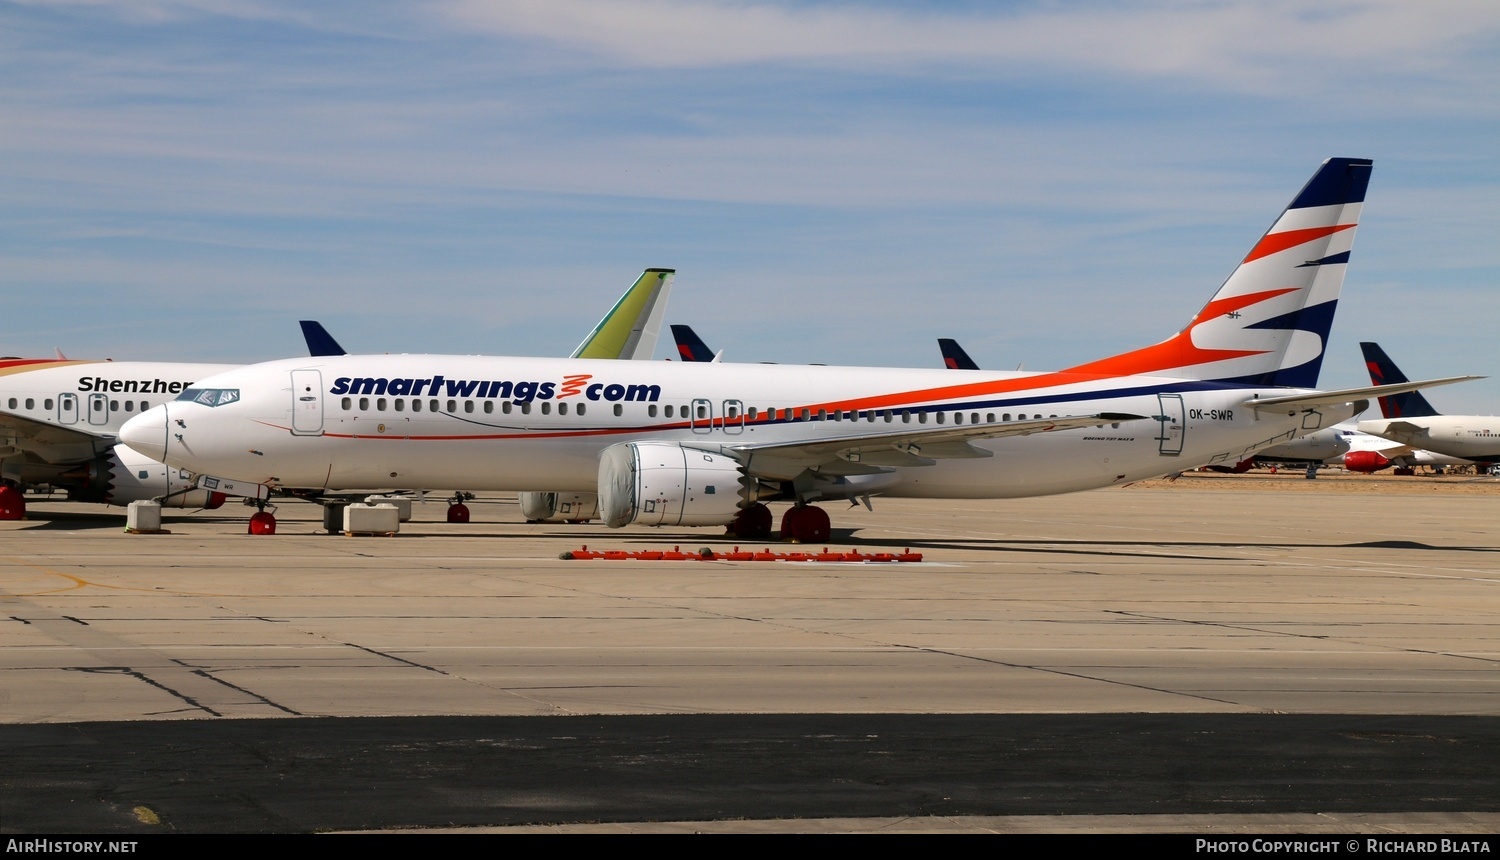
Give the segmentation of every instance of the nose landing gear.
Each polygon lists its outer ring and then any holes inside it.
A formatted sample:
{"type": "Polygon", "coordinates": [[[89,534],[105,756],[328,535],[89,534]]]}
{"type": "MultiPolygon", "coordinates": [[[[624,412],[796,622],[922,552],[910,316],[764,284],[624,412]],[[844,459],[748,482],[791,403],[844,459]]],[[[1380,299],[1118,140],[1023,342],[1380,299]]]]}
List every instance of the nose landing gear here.
{"type": "Polygon", "coordinates": [[[249,522],[248,533],[252,535],[273,535],[276,531],[276,520],[273,514],[266,510],[266,504],[262,501],[257,501],[258,512],[251,516],[249,522]]]}

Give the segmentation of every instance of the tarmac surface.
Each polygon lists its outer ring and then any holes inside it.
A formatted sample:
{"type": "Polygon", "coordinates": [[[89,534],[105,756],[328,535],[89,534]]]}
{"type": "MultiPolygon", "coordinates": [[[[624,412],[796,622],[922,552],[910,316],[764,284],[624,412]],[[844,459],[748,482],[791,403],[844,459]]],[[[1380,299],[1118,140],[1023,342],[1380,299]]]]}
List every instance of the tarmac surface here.
{"type": "Polygon", "coordinates": [[[444,502],[422,503],[397,537],[321,535],[318,507],[284,504],[276,536],[247,536],[243,508],[166,517],[170,535],[125,535],[122,514],[95,506],[33,502],[29,520],[0,525],[0,749],[0,833],[294,832],[492,827],[508,832],[596,831],[1493,833],[1500,829],[1500,516],[1500,485],[1484,478],[1347,489],[1335,483],[1187,477],[1176,484],[1015,501],[876,501],[875,510],[833,510],[835,547],[923,553],[919,564],[559,560],[564,549],[730,548],[709,529],[658,530],[523,524],[512,499],[478,501],[470,525],[443,524],[444,502]]]}

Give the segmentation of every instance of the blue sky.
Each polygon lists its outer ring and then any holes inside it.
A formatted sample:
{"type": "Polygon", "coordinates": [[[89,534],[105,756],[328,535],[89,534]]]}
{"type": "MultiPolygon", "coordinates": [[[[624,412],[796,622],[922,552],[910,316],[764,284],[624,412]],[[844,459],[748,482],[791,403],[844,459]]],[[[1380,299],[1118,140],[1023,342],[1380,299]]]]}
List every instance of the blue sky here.
{"type": "Polygon", "coordinates": [[[297,318],[318,318],[354,351],[565,355],[645,266],[679,269],[668,321],[691,323],[731,360],[930,366],[939,363],[934,338],[956,336],[984,367],[1051,370],[1161,340],[1187,322],[1324,157],[1373,157],[1375,171],[1321,382],[1327,387],[1365,384],[1357,341],[1379,340],[1412,377],[1478,373],[1498,378],[1434,391],[1434,405],[1453,412],[1500,413],[1500,5],[1491,2],[885,3],[573,0],[295,3],[262,0],[0,2],[0,276],[5,294],[4,354],[248,362],[301,353],[297,318]]]}

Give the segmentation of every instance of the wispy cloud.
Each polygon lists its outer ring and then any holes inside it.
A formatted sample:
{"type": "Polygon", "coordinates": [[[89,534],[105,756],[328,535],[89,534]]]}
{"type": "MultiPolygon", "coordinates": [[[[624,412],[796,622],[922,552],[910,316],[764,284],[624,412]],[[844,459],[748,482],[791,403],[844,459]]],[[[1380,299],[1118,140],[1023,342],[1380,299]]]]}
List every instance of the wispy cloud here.
{"type": "Polygon", "coordinates": [[[729,0],[548,0],[452,0],[447,11],[458,22],[508,38],[541,39],[624,66],[647,68],[703,68],[739,65],[792,64],[901,73],[937,67],[1005,69],[1014,72],[1081,75],[1119,74],[1285,96],[1317,85],[1319,79],[1402,73],[1452,80],[1474,80],[1467,60],[1477,53],[1493,51],[1500,24],[1500,6],[1479,0],[1414,4],[1400,0],[1344,0],[1314,4],[1285,0],[1266,2],[1032,3],[994,8],[932,4],[922,8],[844,3],[736,2],[729,0]]]}

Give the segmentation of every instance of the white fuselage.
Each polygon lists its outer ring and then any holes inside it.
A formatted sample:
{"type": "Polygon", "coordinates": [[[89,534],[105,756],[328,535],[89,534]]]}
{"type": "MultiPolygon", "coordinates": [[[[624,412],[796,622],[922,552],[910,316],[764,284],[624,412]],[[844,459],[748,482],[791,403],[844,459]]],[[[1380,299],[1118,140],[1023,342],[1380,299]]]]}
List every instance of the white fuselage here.
{"type": "MultiPolygon", "coordinates": [[[[594,361],[464,356],[343,356],[279,361],[242,368],[198,382],[208,401],[178,400],[128,425],[122,440],[143,453],[200,473],[288,488],[595,491],[601,450],[621,442],[655,440],[716,452],[743,451],[748,446],[923,431],[940,427],[1004,424],[1032,418],[1124,413],[1153,417],[1090,428],[977,440],[972,444],[993,457],[950,459],[855,478],[875,494],[928,497],[1018,497],[1075,491],[1132,481],[1217,462],[1236,463],[1255,451],[1350,417],[1350,407],[1259,412],[1244,405],[1251,398],[1302,392],[1167,378],[913,369],[594,361]]],[[[772,480],[797,477],[753,468],[772,480]]]]}
{"type": "Polygon", "coordinates": [[[174,363],[53,360],[27,361],[0,360],[0,441],[6,453],[6,477],[27,482],[46,482],[63,470],[87,461],[114,446],[121,426],[128,420],[156,406],[171,401],[197,380],[234,369],[235,365],[174,363]]]}
{"type": "Polygon", "coordinates": [[[1413,447],[1468,460],[1494,462],[1500,459],[1500,417],[1488,416],[1438,415],[1422,417],[1368,419],[1358,422],[1359,430],[1413,447]]]}

